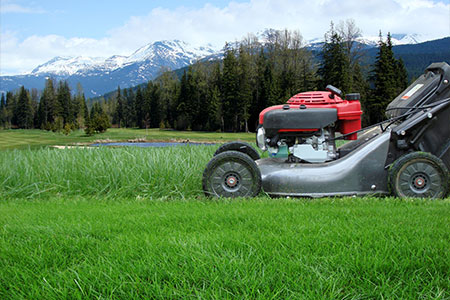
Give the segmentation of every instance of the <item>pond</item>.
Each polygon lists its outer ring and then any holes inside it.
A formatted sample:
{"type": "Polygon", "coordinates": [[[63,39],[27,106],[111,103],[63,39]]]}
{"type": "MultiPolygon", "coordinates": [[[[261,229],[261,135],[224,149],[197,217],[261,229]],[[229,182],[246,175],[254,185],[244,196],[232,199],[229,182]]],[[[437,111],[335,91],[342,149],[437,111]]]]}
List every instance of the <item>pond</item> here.
{"type": "Polygon", "coordinates": [[[192,146],[207,145],[211,146],[216,144],[207,143],[189,142],[184,143],[182,142],[112,142],[108,143],[101,143],[91,144],[91,146],[112,146],[116,147],[121,146],[142,147],[165,147],[184,146],[188,146],[186,145],[192,146]]]}

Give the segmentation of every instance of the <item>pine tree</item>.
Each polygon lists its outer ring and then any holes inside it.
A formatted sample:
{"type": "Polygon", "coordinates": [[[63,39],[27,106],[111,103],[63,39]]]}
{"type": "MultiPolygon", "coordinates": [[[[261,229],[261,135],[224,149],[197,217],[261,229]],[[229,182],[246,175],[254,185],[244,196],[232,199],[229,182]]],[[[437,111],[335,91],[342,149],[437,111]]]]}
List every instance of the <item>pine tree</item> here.
{"type": "Polygon", "coordinates": [[[197,121],[196,119],[198,115],[199,101],[199,97],[198,82],[192,66],[189,66],[188,69],[186,81],[186,92],[187,90],[185,106],[187,121],[187,129],[192,130],[195,126],[197,121]]]}
{"type": "Polygon", "coordinates": [[[252,98],[252,91],[250,79],[250,58],[247,52],[241,46],[239,50],[238,69],[239,75],[239,98],[237,103],[238,107],[239,117],[243,119],[244,125],[244,131],[247,132],[249,131],[248,123],[250,115],[250,109],[252,98]]]}
{"type": "Polygon", "coordinates": [[[140,128],[145,128],[145,106],[144,97],[141,89],[139,85],[136,93],[135,104],[135,115],[136,125],[140,128]]]}
{"type": "Polygon", "coordinates": [[[0,127],[5,127],[6,125],[6,103],[5,94],[2,93],[0,103],[0,127]]]}
{"type": "Polygon", "coordinates": [[[56,117],[56,97],[52,79],[47,79],[46,82],[45,87],[41,96],[38,108],[37,119],[37,126],[42,129],[51,130],[51,123],[53,123],[56,117]]]}
{"type": "Polygon", "coordinates": [[[11,128],[14,123],[15,125],[15,118],[14,114],[16,110],[17,103],[16,96],[11,92],[7,92],[6,95],[6,126],[7,128],[11,128]]]}
{"type": "Polygon", "coordinates": [[[209,118],[208,108],[210,104],[208,103],[211,101],[210,96],[210,91],[208,86],[211,82],[207,78],[211,75],[208,71],[209,65],[202,63],[197,63],[193,68],[194,70],[192,84],[192,107],[194,108],[192,111],[193,115],[192,128],[194,130],[204,130],[207,128],[209,121],[208,116],[209,118]]]}
{"type": "Polygon", "coordinates": [[[239,82],[238,64],[235,55],[235,51],[231,49],[225,51],[223,63],[222,89],[221,93],[222,97],[222,102],[223,114],[225,126],[224,126],[226,131],[232,131],[236,132],[238,129],[238,115],[236,109],[238,106],[239,82]]]}
{"type": "Polygon", "coordinates": [[[319,73],[322,78],[321,88],[325,88],[326,85],[331,84],[341,90],[344,94],[350,90],[351,84],[351,74],[349,58],[345,50],[342,37],[335,31],[332,23],[329,31],[325,35],[325,42],[322,51],[322,62],[319,69],[319,73]]]}
{"type": "Polygon", "coordinates": [[[408,74],[404,65],[402,58],[400,58],[396,60],[395,65],[395,70],[396,86],[396,90],[395,94],[398,95],[404,90],[407,88],[408,84],[408,74]]]}
{"type": "Polygon", "coordinates": [[[124,118],[124,105],[121,93],[120,86],[118,86],[117,91],[117,105],[116,114],[118,127],[121,128],[124,118]]]}
{"type": "Polygon", "coordinates": [[[176,117],[176,111],[175,113],[177,102],[177,79],[174,73],[167,70],[162,73],[162,74],[157,80],[159,85],[160,95],[159,109],[161,122],[164,122],[164,127],[168,127],[172,126],[174,121],[176,117]]]}
{"type": "Polygon", "coordinates": [[[125,126],[128,127],[132,127],[137,126],[136,116],[135,103],[135,94],[134,94],[132,89],[130,88],[128,89],[124,89],[123,96],[124,99],[126,104],[124,108],[124,114],[125,126]]]}
{"type": "Polygon", "coordinates": [[[86,125],[89,121],[90,117],[89,115],[89,111],[86,101],[86,100],[83,96],[83,115],[85,122],[85,127],[86,125]]]}
{"type": "Polygon", "coordinates": [[[210,94],[210,100],[208,108],[208,118],[210,126],[209,125],[210,130],[219,130],[224,131],[224,123],[222,110],[223,110],[222,106],[221,97],[221,83],[222,79],[221,68],[220,63],[217,63],[213,66],[213,70],[211,79],[209,92],[210,94]]]}
{"type": "Polygon", "coordinates": [[[188,119],[188,111],[187,104],[189,96],[189,90],[187,80],[187,74],[185,70],[181,78],[180,86],[180,90],[177,98],[177,102],[176,113],[177,115],[175,127],[177,129],[185,130],[186,129],[190,126],[188,119]]]}
{"type": "Polygon", "coordinates": [[[16,124],[18,128],[24,128],[29,129],[33,127],[33,114],[31,100],[29,94],[25,89],[23,85],[20,89],[15,115],[16,124]]]}
{"type": "Polygon", "coordinates": [[[382,121],[385,117],[385,108],[400,92],[406,88],[407,83],[406,81],[407,75],[402,61],[395,59],[393,51],[390,33],[389,32],[385,43],[382,39],[381,31],[380,34],[380,39],[378,47],[378,51],[371,78],[374,84],[374,88],[371,94],[371,98],[368,104],[369,106],[369,122],[372,124],[382,121]]]}
{"type": "Polygon", "coordinates": [[[264,93],[265,80],[264,73],[266,68],[267,60],[263,47],[260,47],[259,51],[255,58],[255,80],[253,89],[252,93],[252,102],[250,107],[249,128],[250,131],[255,131],[257,126],[259,122],[259,114],[263,109],[267,107],[267,98],[264,93]]]}
{"type": "Polygon", "coordinates": [[[206,129],[206,130],[215,131],[219,129],[221,129],[221,120],[222,122],[221,114],[220,95],[220,91],[218,86],[213,85],[210,90],[209,93],[208,114],[208,125],[206,129]]]}
{"type": "Polygon", "coordinates": [[[67,82],[68,81],[60,81],[58,86],[57,93],[57,115],[62,118],[64,126],[67,123],[74,123],[73,111],[72,106],[72,102],[70,90],[69,86],[67,82]]]}
{"type": "Polygon", "coordinates": [[[72,110],[71,114],[73,115],[74,123],[72,127],[79,128],[84,128],[86,124],[87,119],[86,116],[86,103],[85,96],[83,90],[83,89],[80,83],[78,83],[77,86],[77,92],[72,102],[72,110]]]}
{"type": "Polygon", "coordinates": [[[143,115],[144,127],[147,128],[151,127],[151,99],[152,95],[153,83],[152,81],[149,81],[146,86],[143,92],[144,103],[143,106],[142,111],[143,109],[143,115]]]}

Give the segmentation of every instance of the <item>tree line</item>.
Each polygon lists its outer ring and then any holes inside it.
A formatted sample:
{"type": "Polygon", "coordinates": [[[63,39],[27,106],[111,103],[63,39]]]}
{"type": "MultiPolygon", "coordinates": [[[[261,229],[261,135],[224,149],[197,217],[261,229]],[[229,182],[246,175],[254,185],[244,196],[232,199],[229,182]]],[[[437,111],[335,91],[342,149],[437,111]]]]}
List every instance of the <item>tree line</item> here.
{"type": "Polygon", "coordinates": [[[44,89],[39,98],[37,89],[27,90],[22,86],[16,93],[11,92],[7,92],[6,95],[2,94],[0,102],[0,126],[4,128],[21,128],[26,129],[37,128],[57,132],[63,132],[67,134],[76,129],[85,129],[87,134],[92,134],[96,132],[105,132],[111,125],[108,116],[100,103],[95,103],[89,111],[84,94],[80,85],[78,85],[76,94],[72,95],[71,91],[67,82],[63,81],[57,82],[50,78],[46,82],[44,89]]]}
{"type": "Polygon", "coordinates": [[[407,86],[407,74],[402,61],[394,57],[390,33],[384,41],[381,32],[375,64],[365,71],[361,63],[364,53],[356,39],[362,34],[351,19],[334,26],[333,22],[325,36],[325,42],[322,48],[320,61],[316,61],[311,52],[305,48],[299,31],[271,30],[265,32],[262,41],[251,33],[241,41],[225,45],[223,60],[201,61],[189,66],[179,79],[174,72],[166,71],[160,77],[143,85],[126,89],[118,88],[114,96],[87,105],[81,86],[72,94],[66,81],[56,82],[49,78],[39,98],[37,90],[28,91],[23,87],[15,93],[9,92],[0,99],[0,127],[34,128],[68,132],[77,128],[85,128],[87,133],[102,132],[112,124],[119,127],[160,128],[172,128],[181,130],[228,131],[255,131],[259,113],[268,106],[283,103],[294,94],[306,91],[323,90],[327,84],[332,84],[346,93],[360,93],[364,112],[363,123],[367,125],[382,121],[386,105],[407,86]]]}

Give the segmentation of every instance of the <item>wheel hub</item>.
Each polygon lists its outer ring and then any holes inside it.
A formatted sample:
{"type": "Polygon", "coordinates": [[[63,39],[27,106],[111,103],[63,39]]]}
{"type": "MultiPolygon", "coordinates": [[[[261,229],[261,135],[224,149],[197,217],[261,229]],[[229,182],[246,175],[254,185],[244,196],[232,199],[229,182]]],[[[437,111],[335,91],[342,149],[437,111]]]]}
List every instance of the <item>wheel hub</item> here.
{"type": "Polygon", "coordinates": [[[425,179],[421,177],[419,177],[415,179],[415,186],[418,188],[422,188],[425,184],[425,179]]]}
{"type": "Polygon", "coordinates": [[[426,188],[428,183],[427,176],[424,174],[418,173],[420,174],[414,174],[416,175],[412,177],[412,187],[418,190],[422,190],[426,188]]]}
{"type": "Polygon", "coordinates": [[[238,177],[234,174],[230,174],[225,177],[225,185],[229,188],[236,188],[239,183],[239,181],[238,177]]]}

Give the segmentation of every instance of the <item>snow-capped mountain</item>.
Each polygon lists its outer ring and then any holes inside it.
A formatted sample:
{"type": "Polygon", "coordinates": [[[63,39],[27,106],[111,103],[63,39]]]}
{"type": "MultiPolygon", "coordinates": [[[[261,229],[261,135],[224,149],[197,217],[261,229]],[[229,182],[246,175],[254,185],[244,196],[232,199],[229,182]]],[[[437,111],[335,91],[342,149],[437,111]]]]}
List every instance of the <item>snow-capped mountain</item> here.
{"type": "MultiPolygon", "coordinates": [[[[391,41],[394,46],[412,44],[416,44],[421,43],[427,41],[421,35],[417,34],[391,34],[391,41]]],[[[364,45],[368,48],[375,47],[377,46],[380,39],[380,36],[364,36],[356,39],[356,41],[364,45]]],[[[308,48],[315,49],[321,48],[324,42],[324,38],[316,38],[306,42],[306,45],[308,48]]],[[[386,40],[386,37],[384,35],[383,40],[386,40]]]]}
{"type": "MultiPolygon", "coordinates": [[[[410,44],[417,44],[426,41],[421,35],[417,34],[392,34],[391,37],[391,41],[394,46],[410,44]]],[[[359,42],[364,44],[373,46],[377,46],[378,42],[379,42],[380,38],[379,36],[368,36],[366,37],[362,37],[358,39],[359,42]]],[[[386,39],[386,37],[383,37],[384,42],[386,39]]]]}
{"type": "Polygon", "coordinates": [[[56,57],[34,69],[31,74],[48,74],[60,76],[71,76],[77,74],[85,74],[94,71],[110,72],[133,64],[145,62],[154,66],[166,66],[169,64],[178,67],[183,67],[186,63],[191,64],[196,60],[215,53],[211,47],[194,47],[182,41],[176,40],[172,41],[160,41],[143,46],[129,56],[123,56],[117,55],[107,58],[95,58],[79,56],[80,57],[56,57]]]}
{"type": "Polygon", "coordinates": [[[131,56],[127,57],[125,63],[133,63],[141,61],[150,60],[159,60],[163,59],[171,62],[175,64],[179,58],[188,59],[192,63],[196,60],[207,56],[215,53],[215,52],[210,45],[206,47],[194,47],[189,44],[179,40],[175,40],[173,41],[161,41],[150,44],[140,48],[134,52],[131,56]]]}
{"type": "Polygon", "coordinates": [[[74,57],[60,57],[58,56],[32,70],[31,74],[51,74],[61,76],[69,76],[74,74],[81,70],[85,70],[95,68],[95,66],[99,65],[105,60],[101,58],[82,57],[84,56],[74,57]]]}
{"type": "Polygon", "coordinates": [[[158,76],[162,69],[174,70],[191,64],[200,59],[218,53],[210,45],[202,47],[195,47],[185,42],[178,40],[171,41],[159,41],[143,46],[128,56],[115,55],[108,58],[94,58],[81,56],[75,57],[56,57],[37,67],[28,74],[13,76],[0,76],[0,91],[7,91],[16,89],[23,85],[27,88],[43,89],[45,82],[45,78],[51,77],[60,80],[67,80],[72,87],[76,87],[77,83],[81,84],[87,97],[98,96],[110,91],[120,86],[125,88],[145,82],[158,76]]]}

